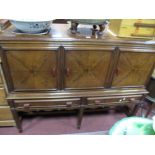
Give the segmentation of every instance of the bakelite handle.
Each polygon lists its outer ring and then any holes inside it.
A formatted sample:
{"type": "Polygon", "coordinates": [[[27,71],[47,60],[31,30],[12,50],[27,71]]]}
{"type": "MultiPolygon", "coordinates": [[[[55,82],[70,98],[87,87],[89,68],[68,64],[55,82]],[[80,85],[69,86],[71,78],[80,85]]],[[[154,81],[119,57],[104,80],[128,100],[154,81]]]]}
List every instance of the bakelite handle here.
{"type": "Polygon", "coordinates": [[[94,100],[95,104],[100,104],[102,102],[99,100],[95,100],[95,102],[94,100]]]}
{"type": "Polygon", "coordinates": [[[70,68],[68,66],[66,69],[66,76],[69,77],[71,73],[70,68]]]}
{"type": "Polygon", "coordinates": [[[73,103],[71,102],[66,102],[66,104],[68,107],[72,106],[73,103]]]}
{"type": "Polygon", "coordinates": [[[130,101],[136,101],[136,98],[131,98],[130,101]]]}
{"type": "Polygon", "coordinates": [[[55,77],[56,77],[57,72],[56,67],[53,67],[52,70],[52,76],[55,77]]]}
{"type": "Polygon", "coordinates": [[[29,111],[30,109],[30,104],[24,104],[23,106],[25,110],[29,111]]]}

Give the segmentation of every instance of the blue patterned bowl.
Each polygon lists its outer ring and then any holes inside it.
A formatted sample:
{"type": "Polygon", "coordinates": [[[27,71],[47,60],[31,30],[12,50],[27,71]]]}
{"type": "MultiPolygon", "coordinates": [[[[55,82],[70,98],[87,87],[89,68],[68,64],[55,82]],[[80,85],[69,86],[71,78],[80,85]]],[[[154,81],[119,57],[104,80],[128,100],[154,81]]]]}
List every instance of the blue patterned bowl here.
{"type": "Polygon", "coordinates": [[[41,33],[48,29],[50,29],[50,26],[52,21],[23,21],[11,20],[9,21],[13,24],[11,25],[14,25],[16,29],[20,30],[22,32],[26,33],[30,33],[34,34],[37,33],[41,33]]]}

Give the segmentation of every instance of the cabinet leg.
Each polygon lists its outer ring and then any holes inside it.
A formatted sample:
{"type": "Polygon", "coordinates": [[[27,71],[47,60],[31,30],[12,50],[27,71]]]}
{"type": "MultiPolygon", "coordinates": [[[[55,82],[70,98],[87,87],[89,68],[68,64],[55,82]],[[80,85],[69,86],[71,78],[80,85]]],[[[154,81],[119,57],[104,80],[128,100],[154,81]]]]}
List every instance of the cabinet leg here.
{"type": "Polygon", "coordinates": [[[15,121],[16,125],[17,128],[20,133],[22,132],[22,129],[21,120],[18,113],[15,109],[14,105],[14,101],[12,100],[8,100],[8,103],[11,109],[12,114],[15,121]]]}
{"type": "Polygon", "coordinates": [[[16,126],[19,132],[21,133],[22,131],[22,127],[20,118],[17,112],[13,109],[12,108],[12,112],[15,122],[16,122],[16,126]]]}
{"type": "Polygon", "coordinates": [[[124,113],[129,117],[131,115],[130,111],[132,110],[127,106],[125,106],[124,109],[124,113]]]}
{"type": "Polygon", "coordinates": [[[149,117],[148,116],[150,113],[152,109],[152,104],[154,103],[150,102],[152,103],[148,103],[147,107],[148,105],[148,109],[145,115],[145,117],[149,117]]]}
{"type": "Polygon", "coordinates": [[[130,116],[132,116],[136,115],[137,112],[140,106],[140,104],[136,104],[130,114],[130,116]]]}
{"type": "Polygon", "coordinates": [[[19,132],[21,133],[22,131],[22,127],[21,120],[17,111],[13,108],[11,109],[15,122],[16,122],[16,126],[19,132]]]}
{"type": "Polygon", "coordinates": [[[77,127],[79,129],[80,129],[82,121],[84,111],[84,107],[81,107],[79,110],[78,116],[77,127]]]}

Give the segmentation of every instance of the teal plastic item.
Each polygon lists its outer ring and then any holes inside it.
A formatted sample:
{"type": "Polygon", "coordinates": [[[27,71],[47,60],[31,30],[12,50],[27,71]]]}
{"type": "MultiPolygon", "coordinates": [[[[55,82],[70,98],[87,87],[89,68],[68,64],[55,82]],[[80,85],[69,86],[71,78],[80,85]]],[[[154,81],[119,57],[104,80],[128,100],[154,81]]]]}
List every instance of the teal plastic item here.
{"type": "Polygon", "coordinates": [[[147,118],[132,116],[134,117],[130,117],[124,118],[119,121],[115,123],[109,131],[109,135],[155,135],[155,131],[153,129],[153,121],[151,119],[147,119],[147,118]]]}

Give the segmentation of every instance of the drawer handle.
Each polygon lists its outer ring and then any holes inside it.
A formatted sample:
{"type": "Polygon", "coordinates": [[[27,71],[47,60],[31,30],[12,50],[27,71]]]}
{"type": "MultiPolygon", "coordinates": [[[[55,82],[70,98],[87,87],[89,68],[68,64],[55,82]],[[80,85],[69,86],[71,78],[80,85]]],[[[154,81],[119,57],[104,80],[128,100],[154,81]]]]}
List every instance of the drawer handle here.
{"type": "Polygon", "coordinates": [[[68,107],[72,106],[73,102],[66,102],[66,104],[68,107]]]}
{"type": "Polygon", "coordinates": [[[93,101],[96,103],[94,104],[97,104],[102,103],[100,102],[102,101],[98,100],[93,101]]]}
{"type": "Polygon", "coordinates": [[[135,98],[131,98],[130,101],[135,101],[136,99],[135,98]]]}
{"type": "Polygon", "coordinates": [[[23,106],[26,111],[27,109],[27,112],[30,108],[30,104],[24,104],[24,106],[23,106]]]}
{"type": "Polygon", "coordinates": [[[121,98],[123,99],[119,99],[119,102],[122,102],[126,100],[126,98],[121,98]]]}

